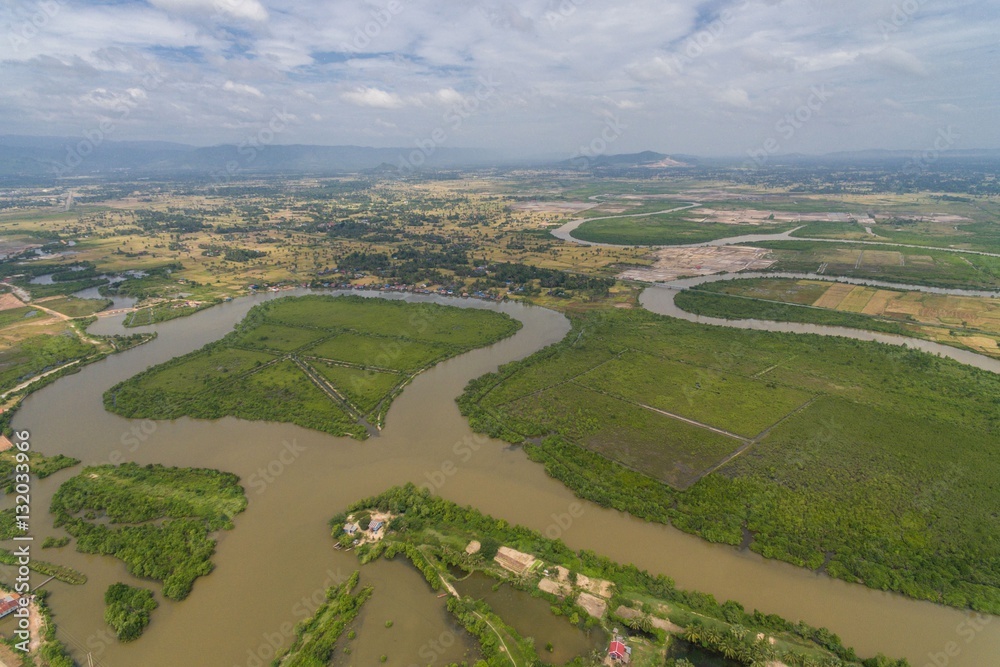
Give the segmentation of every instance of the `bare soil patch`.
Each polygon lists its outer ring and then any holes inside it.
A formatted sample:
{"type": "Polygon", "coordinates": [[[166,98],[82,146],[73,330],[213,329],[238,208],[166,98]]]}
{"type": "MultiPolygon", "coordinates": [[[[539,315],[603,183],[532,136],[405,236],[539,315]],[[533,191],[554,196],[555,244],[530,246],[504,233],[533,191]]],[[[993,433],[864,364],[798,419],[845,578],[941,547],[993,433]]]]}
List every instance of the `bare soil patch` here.
{"type": "Polygon", "coordinates": [[[770,252],[766,249],[742,246],[710,246],[706,247],[682,248],[676,247],[660,249],[654,252],[655,261],[652,267],[629,269],[620,274],[619,278],[647,282],[668,282],[683,277],[706,275],[727,272],[737,272],[747,270],[764,270],[773,265],[774,261],[767,258],[770,252]]]}
{"type": "Polygon", "coordinates": [[[498,552],[494,559],[501,567],[517,574],[522,574],[531,568],[535,563],[537,559],[530,554],[524,553],[504,546],[499,548],[498,552]]]}

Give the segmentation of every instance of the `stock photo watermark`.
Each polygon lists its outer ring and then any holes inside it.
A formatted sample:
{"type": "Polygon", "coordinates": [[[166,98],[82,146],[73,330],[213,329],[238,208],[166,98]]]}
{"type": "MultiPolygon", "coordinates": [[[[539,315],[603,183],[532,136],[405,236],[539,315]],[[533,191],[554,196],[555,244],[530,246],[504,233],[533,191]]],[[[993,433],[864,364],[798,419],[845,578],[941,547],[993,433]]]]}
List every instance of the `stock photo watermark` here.
{"type": "Polygon", "coordinates": [[[824,84],[811,86],[804,102],[792,111],[785,114],[775,122],[773,133],[764,140],[758,148],[748,150],[747,154],[750,160],[743,164],[749,167],[763,167],[771,157],[782,151],[785,142],[792,140],[800,129],[806,126],[823,108],[834,95],[824,84]]]}
{"type": "Polygon", "coordinates": [[[411,172],[425,165],[430,157],[447,143],[452,133],[458,131],[468,119],[495,103],[500,84],[491,73],[478,78],[478,85],[473,93],[465,96],[442,115],[443,124],[434,128],[424,137],[415,140],[416,148],[408,153],[399,155],[397,165],[401,171],[411,172]]]}
{"type": "Polygon", "coordinates": [[[18,52],[45,29],[62,11],[67,5],[67,0],[41,0],[27,10],[29,16],[18,24],[12,27],[8,34],[8,41],[14,52],[18,52]]]}

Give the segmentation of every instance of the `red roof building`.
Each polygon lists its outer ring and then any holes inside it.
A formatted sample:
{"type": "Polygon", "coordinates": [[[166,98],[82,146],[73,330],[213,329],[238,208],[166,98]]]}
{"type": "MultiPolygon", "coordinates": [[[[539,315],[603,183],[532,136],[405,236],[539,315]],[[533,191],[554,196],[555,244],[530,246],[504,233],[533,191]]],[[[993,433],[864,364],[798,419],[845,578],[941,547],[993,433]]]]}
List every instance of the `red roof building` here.
{"type": "Polygon", "coordinates": [[[608,650],[608,654],[611,659],[616,661],[627,662],[630,660],[631,652],[622,641],[616,638],[615,640],[611,642],[608,650]]]}
{"type": "Polygon", "coordinates": [[[15,611],[19,605],[18,599],[21,597],[16,594],[11,593],[9,594],[5,594],[0,600],[0,619],[15,611]]]}

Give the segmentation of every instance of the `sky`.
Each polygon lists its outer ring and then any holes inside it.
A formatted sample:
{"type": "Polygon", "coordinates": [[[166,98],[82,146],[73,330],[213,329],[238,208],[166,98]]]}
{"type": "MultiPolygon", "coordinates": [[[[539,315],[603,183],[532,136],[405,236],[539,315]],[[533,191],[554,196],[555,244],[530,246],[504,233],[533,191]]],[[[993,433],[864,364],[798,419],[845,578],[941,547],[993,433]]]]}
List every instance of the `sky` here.
{"type": "Polygon", "coordinates": [[[620,2],[589,0],[336,0],[107,0],[5,0],[0,14],[0,134],[52,135],[120,140],[158,140],[200,145],[241,142],[420,147],[481,147],[523,157],[609,154],[648,150],[679,154],[733,156],[874,149],[1000,148],[1000,3],[987,0],[636,0],[620,2]]]}

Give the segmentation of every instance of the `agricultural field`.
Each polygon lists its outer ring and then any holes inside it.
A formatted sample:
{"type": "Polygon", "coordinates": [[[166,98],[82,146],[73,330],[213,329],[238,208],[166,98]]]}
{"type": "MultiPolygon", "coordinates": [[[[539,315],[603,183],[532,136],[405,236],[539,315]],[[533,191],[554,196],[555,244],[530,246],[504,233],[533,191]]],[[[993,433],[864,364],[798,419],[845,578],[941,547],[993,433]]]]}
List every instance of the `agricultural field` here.
{"type": "Polygon", "coordinates": [[[676,245],[698,243],[750,233],[778,233],[795,228],[793,223],[775,223],[767,221],[746,224],[710,221],[706,219],[692,219],[692,210],[641,217],[622,217],[588,221],[578,227],[573,233],[574,237],[586,241],[619,245],[676,245]]]}
{"type": "Polygon", "coordinates": [[[107,308],[113,303],[109,300],[103,299],[87,299],[69,296],[63,296],[44,299],[34,302],[38,305],[57,312],[71,318],[89,317],[107,308]]]}
{"type": "Polygon", "coordinates": [[[881,246],[803,241],[772,241],[754,242],[754,246],[771,250],[770,259],[775,260],[770,270],[788,272],[815,272],[833,276],[843,276],[940,287],[975,289],[1000,289],[1000,257],[943,251],[943,250],[881,246]]]}
{"type": "Polygon", "coordinates": [[[246,508],[247,501],[237,476],[213,470],[173,468],[126,463],[120,466],[106,465],[85,468],[81,473],[62,484],[52,499],[51,512],[56,516],[55,523],[76,538],[76,547],[79,552],[114,556],[123,561],[133,575],[162,581],[164,597],[175,600],[187,598],[196,579],[211,572],[215,542],[212,533],[233,528],[232,519],[246,508]]]}
{"type": "MultiPolygon", "coordinates": [[[[433,588],[448,596],[447,610],[479,643],[482,659],[475,665],[524,667],[547,663],[585,666],[607,664],[607,643],[614,637],[629,645],[632,665],[646,667],[675,666],[674,656],[703,655],[697,664],[742,665],[778,664],[904,667],[908,663],[879,656],[864,660],[830,631],[745,609],[734,601],[719,603],[712,596],[677,588],[671,579],[611,561],[588,551],[574,552],[561,542],[458,505],[407,485],[358,502],[331,519],[332,536],[340,544],[352,544],[362,566],[380,558],[405,557],[433,588]],[[344,530],[354,517],[375,514],[388,517],[382,539],[358,539],[344,530]]],[[[330,599],[339,605],[343,595],[331,590],[330,599]]],[[[386,647],[386,659],[394,658],[391,645],[386,647]]],[[[305,628],[316,627],[317,620],[308,620],[305,628]]],[[[332,617],[324,610],[315,619],[332,617]]]]}
{"type": "Polygon", "coordinates": [[[733,319],[755,318],[845,326],[918,337],[994,356],[1000,356],[1000,301],[996,298],[943,295],[882,289],[816,280],[747,279],[708,283],[677,295],[674,302],[683,309],[696,314],[733,319]]]}
{"type": "Polygon", "coordinates": [[[415,375],[438,362],[514,334],[521,324],[506,315],[490,311],[349,296],[309,296],[275,300],[255,307],[232,333],[200,350],[161,364],[111,388],[105,395],[106,408],[129,418],[173,419],[182,416],[210,419],[232,416],[252,420],[287,422],[337,435],[366,439],[370,429],[380,428],[393,398],[415,375]]]}
{"type": "Polygon", "coordinates": [[[614,309],[574,316],[574,331],[562,342],[472,382],[458,402],[475,429],[528,446],[529,454],[583,497],[720,542],[742,544],[745,530],[753,536],[749,547],[759,553],[878,588],[954,606],[993,612],[1000,610],[1000,531],[989,516],[1000,500],[992,480],[1000,473],[995,444],[1000,427],[1000,380],[993,374],[905,348],[845,339],[707,327],[638,311],[614,309]],[[955,470],[954,479],[941,484],[941,470],[955,470]],[[612,398],[624,407],[609,408],[612,398]]]}

